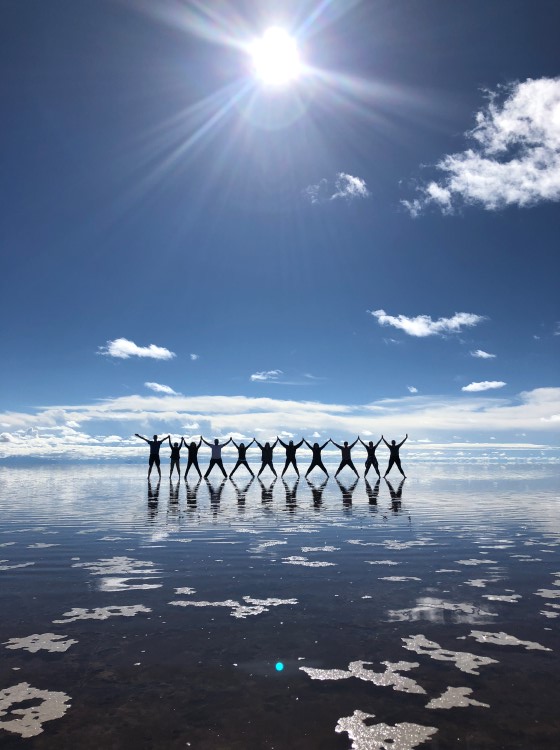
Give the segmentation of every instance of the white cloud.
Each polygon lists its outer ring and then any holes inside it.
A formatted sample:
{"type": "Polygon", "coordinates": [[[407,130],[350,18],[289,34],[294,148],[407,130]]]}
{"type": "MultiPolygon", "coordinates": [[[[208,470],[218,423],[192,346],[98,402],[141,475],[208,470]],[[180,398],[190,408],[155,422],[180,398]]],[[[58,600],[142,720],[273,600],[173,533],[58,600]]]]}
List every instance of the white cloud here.
{"type": "Polygon", "coordinates": [[[276,369],[275,370],[261,371],[254,373],[250,376],[250,380],[254,382],[274,381],[278,379],[279,376],[283,374],[283,370],[276,369]]]}
{"type": "Polygon", "coordinates": [[[317,184],[309,185],[303,192],[313,205],[339,199],[344,199],[350,201],[359,198],[366,198],[370,196],[365,180],[361,178],[342,172],[338,172],[334,180],[321,179],[317,184]]]}
{"type": "Polygon", "coordinates": [[[176,391],[175,391],[169,386],[161,384],[154,382],[144,382],[144,386],[157,393],[172,395],[177,395],[176,391]]]}
{"type": "Polygon", "coordinates": [[[464,151],[444,156],[436,166],[443,175],[440,181],[433,181],[422,187],[417,198],[402,202],[412,215],[416,216],[428,205],[433,204],[448,214],[460,203],[479,205],[488,210],[494,210],[510,206],[527,207],[543,201],[560,201],[560,77],[554,78],[529,79],[499,88],[496,92],[488,92],[488,105],[476,114],[476,127],[466,134],[473,142],[473,146],[464,151]]]}
{"type": "Polygon", "coordinates": [[[488,359],[496,358],[496,354],[489,353],[483,350],[478,349],[470,352],[471,356],[475,358],[488,359]]]}
{"type": "Polygon", "coordinates": [[[177,355],[166,348],[151,344],[148,346],[139,346],[135,343],[125,338],[120,338],[111,341],[107,341],[106,347],[99,347],[99,353],[107,356],[124,359],[127,359],[134,356],[144,358],[150,358],[164,360],[172,359],[177,355]]]}
{"type": "Polygon", "coordinates": [[[412,394],[414,394],[418,393],[418,389],[416,387],[412,386],[407,386],[408,391],[412,394]]]}
{"type": "Polygon", "coordinates": [[[466,386],[462,387],[461,391],[470,392],[479,392],[488,390],[497,389],[504,387],[506,383],[502,381],[483,381],[479,382],[473,382],[466,386]]]}
{"type": "Polygon", "coordinates": [[[451,318],[440,318],[434,321],[429,315],[421,315],[410,317],[400,314],[396,316],[387,315],[385,311],[381,309],[369,313],[376,318],[381,326],[389,325],[401,330],[409,335],[417,337],[425,337],[435,335],[444,335],[448,333],[456,333],[461,331],[463,327],[471,327],[485,320],[484,316],[463,312],[455,313],[451,318]]]}
{"type": "Polygon", "coordinates": [[[195,361],[199,359],[200,357],[201,356],[195,353],[190,353],[190,357],[191,361],[195,361]]]}

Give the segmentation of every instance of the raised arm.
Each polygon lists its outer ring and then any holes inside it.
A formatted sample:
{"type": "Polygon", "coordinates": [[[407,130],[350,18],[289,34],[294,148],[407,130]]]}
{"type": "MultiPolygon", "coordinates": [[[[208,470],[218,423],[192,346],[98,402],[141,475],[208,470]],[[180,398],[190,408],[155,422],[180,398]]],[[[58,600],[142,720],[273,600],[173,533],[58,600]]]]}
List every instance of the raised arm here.
{"type": "Polygon", "coordinates": [[[404,443],[408,438],[408,434],[406,434],[405,438],[398,445],[399,449],[404,443]]]}
{"type": "Polygon", "coordinates": [[[289,447],[288,446],[287,444],[282,441],[278,436],[275,443],[275,446],[277,442],[281,442],[279,443],[285,448],[289,447]]]}
{"type": "Polygon", "coordinates": [[[343,446],[338,444],[334,441],[331,438],[330,440],[338,449],[342,450],[343,446]]]}
{"type": "Polygon", "coordinates": [[[169,447],[172,448],[172,444],[170,436],[168,436],[169,447]]]}
{"type": "Polygon", "coordinates": [[[306,446],[311,450],[312,450],[312,446],[308,443],[306,439],[304,439],[303,442],[305,442],[306,446]]]}
{"type": "Polygon", "coordinates": [[[390,447],[389,443],[385,440],[384,436],[382,436],[382,439],[385,444],[389,449],[390,447]]]}
{"type": "Polygon", "coordinates": [[[380,438],[378,442],[375,444],[374,449],[376,449],[382,441],[382,438],[380,438]]]}
{"type": "Polygon", "coordinates": [[[359,442],[361,443],[363,447],[367,449],[368,446],[366,444],[359,436],[358,438],[359,442]]]}
{"type": "Polygon", "coordinates": [[[224,447],[228,445],[233,440],[231,436],[226,442],[222,443],[221,447],[224,447]]]}
{"type": "Polygon", "coordinates": [[[259,444],[261,443],[255,439],[254,440],[257,445],[261,450],[263,449],[263,445],[259,444]]]}
{"type": "Polygon", "coordinates": [[[135,436],[143,440],[148,443],[150,442],[147,438],[142,436],[137,433],[136,432],[135,436]]]}
{"type": "Polygon", "coordinates": [[[304,441],[303,438],[302,439],[299,443],[295,445],[295,448],[296,450],[300,448],[302,445],[304,441]]]}
{"type": "Polygon", "coordinates": [[[198,446],[196,447],[200,448],[201,445],[203,440],[202,436],[201,435],[198,443],[198,446]]]}
{"type": "Polygon", "coordinates": [[[208,447],[212,447],[212,444],[207,441],[201,436],[202,443],[203,441],[208,447]]]}
{"type": "Polygon", "coordinates": [[[356,444],[360,438],[359,437],[349,446],[350,448],[351,450],[356,444]]]}
{"type": "MultiPolygon", "coordinates": [[[[320,450],[322,450],[327,446],[329,442],[333,442],[332,439],[328,439],[321,447],[320,450]]],[[[341,446],[336,446],[339,447],[341,446]]]]}
{"type": "Polygon", "coordinates": [[[160,445],[167,440],[171,441],[170,440],[170,435],[167,436],[158,441],[160,445]]]}
{"type": "Polygon", "coordinates": [[[255,443],[255,439],[253,438],[250,443],[247,444],[246,449],[248,449],[253,443],[254,441],[255,443]]]}
{"type": "Polygon", "coordinates": [[[236,442],[232,439],[231,440],[236,449],[239,449],[239,447],[236,442]]]}
{"type": "Polygon", "coordinates": [[[274,450],[274,448],[275,448],[277,444],[279,439],[277,438],[275,442],[274,443],[273,445],[272,443],[271,449],[274,450]]]}

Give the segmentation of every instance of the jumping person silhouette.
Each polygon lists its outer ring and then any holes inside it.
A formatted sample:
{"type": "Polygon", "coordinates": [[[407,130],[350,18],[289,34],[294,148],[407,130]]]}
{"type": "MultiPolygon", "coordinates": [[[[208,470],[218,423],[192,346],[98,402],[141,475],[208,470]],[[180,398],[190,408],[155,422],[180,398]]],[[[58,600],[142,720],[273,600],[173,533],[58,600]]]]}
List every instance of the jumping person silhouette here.
{"type": "Polygon", "coordinates": [[[264,446],[255,440],[256,444],[261,450],[261,467],[257,475],[259,478],[264,469],[268,466],[271,470],[276,478],[277,477],[277,473],[273,465],[273,451],[278,441],[278,437],[272,446],[267,441],[264,446]]]}
{"type": "Polygon", "coordinates": [[[312,470],[316,467],[320,468],[324,472],[328,479],[329,475],[322,461],[321,451],[327,446],[327,444],[332,441],[329,438],[321,447],[316,441],[312,447],[305,439],[304,441],[306,445],[312,452],[312,461],[309,467],[306,472],[305,477],[307,477],[312,470]]]}
{"type": "Polygon", "coordinates": [[[200,437],[198,444],[193,441],[187,445],[187,443],[183,437],[184,443],[188,450],[188,460],[186,470],[184,476],[185,480],[187,479],[187,475],[192,465],[198,473],[200,479],[202,478],[202,474],[199,467],[198,462],[198,451],[202,442],[202,437],[200,437]]]}
{"type": "Polygon", "coordinates": [[[308,479],[306,474],[306,480],[313,497],[313,505],[315,509],[319,509],[321,507],[323,500],[322,496],[328,481],[327,476],[318,487],[314,485],[312,481],[308,479]]]}
{"type": "Polygon", "coordinates": [[[240,466],[245,466],[250,473],[252,477],[254,477],[254,473],[247,463],[246,456],[246,451],[255,441],[254,437],[249,444],[245,446],[242,442],[238,446],[232,438],[232,442],[238,451],[238,459],[236,464],[234,468],[229,475],[230,479],[234,476],[233,475],[240,466]]]}
{"type": "Polygon", "coordinates": [[[280,476],[283,477],[288,468],[290,464],[294,467],[298,477],[300,476],[296,460],[296,451],[300,448],[303,443],[303,439],[297,444],[294,445],[294,443],[291,439],[288,444],[284,443],[280,438],[276,438],[285,449],[286,453],[286,459],[284,468],[280,476]]]}
{"type": "Polygon", "coordinates": [[[343,445],[336,444],[334,441],[332,441],[335,446],[341,450],[341,461],[339,466],[335,474],[335,478],[341,471],[346,465],[353,470],[357,477],[360,477],[352,461],[351,456],[351,450],[356,444],[360,438],[358,437],[350,446],[346,440],[343,445]]]}
{"type": "Polygon", "coordinates": [[[149,464],[148,479],[150,478],[151,472],[154,464],[155,464],[160,478],[161,478],[160,461],[159,451],[161,446],[164,441],[170,438],[169,435],[159,440],[157,439],[157,435],[153,435],[153,439],[150,440],[136,433],[135,436],[143,440],[148,443],[150,447],[149,464]]]}
{"type": "Polygon", "coordinates": [[[385,473],[384,478],[389,473],[394,463],[404,478],[407,476],[405,475],[401,465],[399,452],[400,448],[408,438],[408,433],[405,437],[399,444],[395,444],[395,440],[392,440],[390,445],[382,435],[382,440],[388,448],[390,452],[389,464],[385,473]]]}
{"type": "Polygon", "coordinates": [[[401,508],[402,502],[402,493],[405,477],[402,478],[396,491],[389,480],[390,479],[385,479],[386,483],[388,487],[391,499],[391,508],[394,512],[398,512],[401,508]]]}
{"type": "Polygon", "coordinates": [[[378,466],[378,463],[375,452],[377,448],[382,440],[382,437],[374,446],[372,440],[367,444],[359,438],[359,440],[366,450],[367,452],[367,458],[365,464],[365,470],[364,477],[366,477],[371,466],[373,467],[379,478],[380,478],[380,474],[378,466]]]}
{"type": "Polygon", "coordinates": [[[175,442],[173,445],[170,438],[168,436],[169,445],[171,450],[170,471],[170,479],[174,469],[176,466],[179,479],[180,477],[180,451],[184,441],[182,436],[180,443],[175,442]]]}
{"type": "Polygon", "coordinates": [[[206,479],[215,465],[217,465],[222,471],[224,478],[228,476],[223,465],[221,454],[222,448],[229,444],[232,439],[231,437],[225,442],[220,444],[217,438],[214,441],[214,443],[210,443],[203,438],[201,439],[207,446],[211,448],[211,457],[209,465],[204,477],[206,479]]]}

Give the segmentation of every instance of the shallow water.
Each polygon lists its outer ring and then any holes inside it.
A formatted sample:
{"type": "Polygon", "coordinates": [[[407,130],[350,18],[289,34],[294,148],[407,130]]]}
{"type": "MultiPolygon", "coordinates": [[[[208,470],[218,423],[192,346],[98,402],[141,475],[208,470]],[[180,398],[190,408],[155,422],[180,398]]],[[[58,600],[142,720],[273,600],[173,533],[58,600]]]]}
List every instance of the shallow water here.
{"type": "Polygon", "coordinates": [[[144,466],[0,468],[0,590],[1,622],[0,741],[2,747],[107,748],[321,748],[556,748],[560,740],[558,709],[560,582],[558,478],[554,467],[531,465],[409,467],[409,479],[353,484],[352,475],[341,475],[342,487],[331,478],[325,486],[294,479],[248,483],[244,475],[221,486],[217,473],[211,483],[146,482],[144,466]]]}

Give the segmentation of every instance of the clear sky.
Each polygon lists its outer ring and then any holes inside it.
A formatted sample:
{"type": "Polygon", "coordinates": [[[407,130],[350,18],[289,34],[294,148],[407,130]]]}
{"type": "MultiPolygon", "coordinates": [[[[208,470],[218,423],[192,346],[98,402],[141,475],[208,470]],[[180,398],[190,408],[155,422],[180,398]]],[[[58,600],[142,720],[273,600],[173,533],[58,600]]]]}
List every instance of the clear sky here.
{"type": "Polygon", "coordinates": [[[508,454],[526,448],[546,457],[560,444],[559,310],[560,146],[560,4],[555,0],[302,1],[95,0],[0,0],[1,189],[0,220],[1,275],[0,456],[129,456],[143,451],[131,434],[288,435],[410,437],[409,450],[491,450],[508,454]],[[251,46],[270,26],[283,28],[298,46],[300,74],[280,86],[257,76],[251,46]]]}

